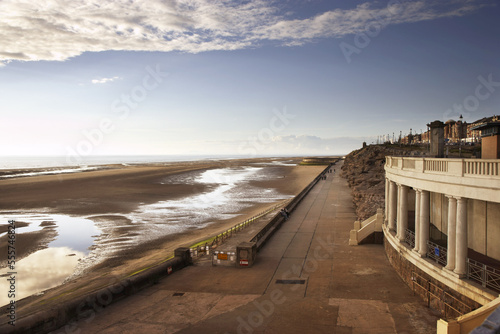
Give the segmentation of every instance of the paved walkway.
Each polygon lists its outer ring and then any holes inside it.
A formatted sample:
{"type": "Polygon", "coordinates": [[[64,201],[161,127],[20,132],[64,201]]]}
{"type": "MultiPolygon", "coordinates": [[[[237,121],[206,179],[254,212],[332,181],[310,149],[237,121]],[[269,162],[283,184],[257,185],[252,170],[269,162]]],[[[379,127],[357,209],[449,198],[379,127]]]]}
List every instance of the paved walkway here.
{"type": "MultiPolygon", "coordinates": [[[[54,333],[117,333],[385,333],[435,333],[437,319],[421,300],[416,298],[391,267],[381,245],[348,246],[349,232],[356,218],[350,191],[345,180],[334,174],[328,174],[328,179],[317,184],[292,214],[291,218],[277,232],[258,254],[257,261],[252,268],[212,267],[209,259],[201,261],[162,280],[157,284],[104,309],[93,316],[54,333]]],[[[341,166],[337,164],[335,168],[338,172],[341,166]]]]}

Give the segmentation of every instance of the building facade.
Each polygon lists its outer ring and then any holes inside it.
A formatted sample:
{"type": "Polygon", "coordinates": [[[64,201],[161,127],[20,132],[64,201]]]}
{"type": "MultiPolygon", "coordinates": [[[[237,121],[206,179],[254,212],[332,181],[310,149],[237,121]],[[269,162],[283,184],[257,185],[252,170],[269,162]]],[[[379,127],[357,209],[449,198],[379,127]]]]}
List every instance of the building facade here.
{"type": "MultiPolygon", "coordinates": [[[[474,130],[474,128],[487,123],[491,123],[500,122],[500,116],[491,116],[474,121],[476,122],[469,123],[459,120],[458,121],[452,120],[445,121],[444,134],[444,138],[447,144],[458,144],[459,142],[466,143],[478,143],[481,141],[480,130],[474,130]]],[[[422,133],[416,133],[405,136],[401,139],[403,144],[422,144],[429,143],[430,139],[430,134],[428,130],[422,133]]]]}

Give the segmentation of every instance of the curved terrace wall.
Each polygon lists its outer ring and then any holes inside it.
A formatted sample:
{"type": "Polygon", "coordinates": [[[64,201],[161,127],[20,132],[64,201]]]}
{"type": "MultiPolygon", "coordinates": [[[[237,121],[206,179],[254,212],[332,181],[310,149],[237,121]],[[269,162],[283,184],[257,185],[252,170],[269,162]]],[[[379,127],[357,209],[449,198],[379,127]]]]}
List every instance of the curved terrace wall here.
{"type": "Polygon", "coordinates": [[[444,193],[448,195],[493,202],[500,202],[500,160],[462,159],[411,158],[403,157],[387,157],[385,168],[386,173],[386,177],[397,183],[401,183],[414,188],[420,188],[429,191],[439,193],[444,193]]]}
{"type": "Polygon", "coordinates": [[[429,302],[429,306],[441,310],[446,318],[453,318],[459,316],[490,302],[499,296],[500,286],[500,219],[500,160],[418,158],[402,157],[387,157],[385,166],[386,176],[386,197],[385,220],[383,228],[386,253],[394,268],[412,289],[429,302]],[[440,231],[441,238],[437,241],[433,239],[436,230],[440,231]],[[483,264],[471,258],[471,254],[487,262],[483,264]]]}

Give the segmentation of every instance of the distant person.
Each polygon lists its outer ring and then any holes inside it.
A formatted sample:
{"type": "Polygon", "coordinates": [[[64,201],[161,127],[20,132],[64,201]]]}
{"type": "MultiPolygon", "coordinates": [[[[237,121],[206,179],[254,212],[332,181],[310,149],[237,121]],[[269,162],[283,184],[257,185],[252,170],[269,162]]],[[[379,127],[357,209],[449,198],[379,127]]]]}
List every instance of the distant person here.
{"type": "Polygon", "coordinates": [[[287,220],[288,220],[288,216],[287,212],[283,207],[280,212],[284,219],[287,220]]]}

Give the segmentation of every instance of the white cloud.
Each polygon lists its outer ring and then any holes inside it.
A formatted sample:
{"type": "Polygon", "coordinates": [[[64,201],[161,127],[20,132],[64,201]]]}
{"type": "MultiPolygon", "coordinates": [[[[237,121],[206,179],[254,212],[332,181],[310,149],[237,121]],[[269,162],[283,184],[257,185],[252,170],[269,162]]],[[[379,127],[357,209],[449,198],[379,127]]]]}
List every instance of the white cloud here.
{"type": "Polygon", "coordinates": [[[109,78],[93,79],[91,82],[94,84],[103,84],[108,82],[112,82],[116,80],[121,79],[120,77],[116,76],[114,77],[109,78]]]}
{"type": "Polygon", "coordinates": [[[1,0],[0,5],[0,64],[15,60],[27,61],[50,60],[62,61],[85,52],[95,52],[111,50],[158,51],[179,51],[195,53],[212,50],[232,50],[258,46],[264,41],[276,41],[281,45],[300,45],[317,38],[340,37],[362,31],[379,20],[384,20],[390,25],[464,15],[481,7],[480,0],[452,0],[444,4],[427,1],[401,1],[390,7],[382,7],[366,3],[353,9],[328,11],[310,18],[290,20],[288,13],[281,14],[277,1],[257,0],[250,1],[174,0],[169,1],[157,0],[47,0],[42,1],[22,0],[1,0]]]}
{"type": "Polygon", "coordinates": [[[254,32],[255,38],[290,41],[295,45],[299,41],[330,37],[339,38],[346,35],[359,33],[367,30],[394,24],[410,23],[447,17],[463,16],[483,6],[476,1],[451,1],[446,5],[432,3],[428,1],[406,1],[402,0],[390,2],[383,7],[377,7],[369,3],[362,4],[353,9],[343,10],[339,9],[323,13],[311,18],[300,20],[280,20],[274,24],[258,27],[254,32]]]}

